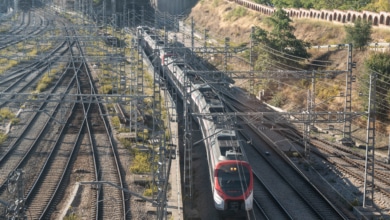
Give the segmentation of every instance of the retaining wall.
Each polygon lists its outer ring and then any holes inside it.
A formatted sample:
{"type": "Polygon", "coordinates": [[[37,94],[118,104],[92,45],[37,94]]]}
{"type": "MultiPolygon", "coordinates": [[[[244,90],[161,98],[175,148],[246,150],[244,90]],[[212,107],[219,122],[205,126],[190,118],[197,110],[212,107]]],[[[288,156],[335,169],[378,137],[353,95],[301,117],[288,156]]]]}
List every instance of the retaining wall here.
{"type": "MultiPolygon", "coordinates": [[[[290,17],[295,18],[305,18],[322,20],[332,22],[345,24],[346,23],[353,23],[357,19],[361,19],[365,21],[371,22],[373,27],[390,28],[390,12],[379,12],[379,13],[367,11],[363,11],[361,12],[349,10],[348,11],[336,10],[323,10],[295,8],[286,8],[284,9],[290,17]]],[[[267,15],[271,15],[277,8],[259,4],[245,0],[227,0],[236,3],[248,8],[259,12],[267,15]]]]}
{"type": "Polygon", "coordinates": [[[151,0],[152,5],[156,8],[161,12],[166,12],[172,15],[180,15],[184,13],[187,9],[195,5],[198,1],[199,0],[151,0]]]}

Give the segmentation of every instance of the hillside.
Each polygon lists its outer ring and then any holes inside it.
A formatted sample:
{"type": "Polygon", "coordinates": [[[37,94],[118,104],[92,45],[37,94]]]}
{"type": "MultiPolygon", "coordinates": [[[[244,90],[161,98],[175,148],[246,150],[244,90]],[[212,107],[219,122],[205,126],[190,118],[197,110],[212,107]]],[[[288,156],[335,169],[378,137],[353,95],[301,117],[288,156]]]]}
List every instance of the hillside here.
{"type": "MultiPolygon", "coordinates": [[[[249,9],[245,9],[236,4],[227,1],[220,0],[200,1],[192,10],[188,18],[194,17],[196,28],[201,33],[207,28],[211,37],[222,43],[222,39],[229,37],[233,45],[237,45],[249,42],[250,27],[254,26],[258,26],[266,30],[270,30],[265,21],[265,16],[249,9]]],[[[343,25],[334,23],[315,20],[303,19],[294,19],[292,24],[295,28],[294,35],[299,39],[309,42],[312,46],[336,44],[343,44],[346,33],[343,25]]],[[[278,107],[291,111],[306,107],[306,97],[308,86],[304,87],[300,84],[295,84],[292,82],[285,82],[286,84],[281,92],[287,101],[278,107]]],[[[331,70],[346,70],[347,54],[346,50],[325,50],[312,49],[308,51],[312,54],[311,60],[324,60],[332,62],[331,70]]],[[[352,72],[358,78],[362,75],[364,60],[374,51],[370,50],[362,51],[354,49],[352,59],[356,63],[356,67],[352,72]]],[[[390,30],[373,28],[371,37],[374,42],[389,42],[390,30]]],[[[318,83],[319,86],[330,87],[337,83],[339,91],[344,91],[345,83],[345,75],[341,75],[333,81],[326,81],[322,84],[318,83]]],[[[330,110],[338,111],[343,110],[344,98],[334,98],[332,102],[326,107],[330,110]]],[[[353,84],[353,100],[352,104],[353,111],[357,111],[363,104],[359,102],[357,84],[353,84]]],[[[387,142],[386,134],[389,129],[389,125],[379,122],[377,124],[378,131],[384,134],[383,140],[380,145],[385,146],[387,142]]],[[[361,137],[364,141],[365,129],[365,122],[357,120],[361,125],[361,137]]],[[[380,136],[376,142],[380,142],[380,136]]],[[[235,65],[242,68],[242,65],[235,65]]]]}
{"type": "MultiPolygon", "coordinates": [[[[196,22],[196,26],[201,30],[205,28],[209,29],[217,37],[230,37],[232,41],[238,42],[247,41],[249,36],[251,26],[258,26],[264,29],[269,29],[264,21],[266,16],[251,10],[245,9],[234,3],[222,0],[205,1],[201,0],[192,10],[189,17],[193,17],[196,22]]],[[[295,35],[296,37],[316,45],[342,43],[345,36],[344,28],[342,24],[305,19],[295,19],[292,25],[296,28],[295,35]]],[[[374,27],[372,36],[373,42],[390,42],[390,30],[375,28],[374,27]]]]}

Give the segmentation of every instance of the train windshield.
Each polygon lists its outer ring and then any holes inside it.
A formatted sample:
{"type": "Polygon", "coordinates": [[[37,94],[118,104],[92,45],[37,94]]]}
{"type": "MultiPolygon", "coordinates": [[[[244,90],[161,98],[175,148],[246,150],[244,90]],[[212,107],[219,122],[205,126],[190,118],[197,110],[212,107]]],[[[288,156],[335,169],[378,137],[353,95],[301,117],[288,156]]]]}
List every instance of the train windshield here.
{"type": "Polygon", "coordinates": [[[244,166],[240,164],[228,164],[221,166],[217,171],[217,176],[219,185],[224,193],[229,196],[236,197],[242,195],[246,191],[250,184],[250,171],[247,166],[244,166]]]}

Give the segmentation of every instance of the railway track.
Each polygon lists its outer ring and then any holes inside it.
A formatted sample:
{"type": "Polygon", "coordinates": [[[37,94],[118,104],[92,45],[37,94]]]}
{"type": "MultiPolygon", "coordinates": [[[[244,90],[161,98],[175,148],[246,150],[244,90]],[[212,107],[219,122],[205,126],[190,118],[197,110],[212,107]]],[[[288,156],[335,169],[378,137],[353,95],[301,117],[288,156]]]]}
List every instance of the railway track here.
{"type": "MultiPolygon", "coordinates": [[[[292,158],[290,160],[306,174],[317,180],[324,179],[323,175],[327,176],[330,173],[338,173],[339,177],[333,178],[352,178],[361,183],[356,183],[357,187],[362,186],[364,182],[364,153],[360,151],[349,147],[331,143],[317,138],[311,138],[310,142],[311,146],[311,157],[319,158],[312,161],[311,169],[316,170],[318,167],[319,171],[309,172],[303,168],[301,160],[292,158]],[[328,164],[325,169],[323,164],[328,164]]],[[[288,144],[293,152],[303,155],[305,147],[302,141],[302,134],[291,127],[274,123],[275,119],[269,120],[262,118],[262,125],[258,124],[257,129],[264,133],[278,133],[269,136],[273,141],[278,149],[279,141],[281,146],[288,144]]],[[[336,205],[340,207],[344,206],[341,210],[348,215],[350,214],[345,206],[360,197],[361,198],[359,190],[355,187],[349,186],[344,186],[342,192],[340,190],[342,183],[320,183],[323,181],[316,181],[312,180],[336,205]],[[338,184],[337,190],[331,185],[338,184]]],[[[389,178],[388,164],[381,162],[377,162],[375,176],[376,180],[376,193],[381,193],[374,202],[383,207],[383,201],[386,196],[388,198],[389,178]]],[[[258,107],[251,106],[251,112],[258,111],[258,107]]],[[[245,100],[245,97],[241,97],[236,100],[245,100]]],[[[262,111],[270,111],[266,109],[262,111]]],[[[329,175],[327,179],[331,178],[329,175]]]]}
{"type": "MultiPolygon", "coordinates": [[[[84,120],[79,120],[79,113],[76,111],[81,108],[79,103],[75,104],[71,104],[72,115],[68,119],[62,128],[60,136],[55,139],[55,143],[40,173],[26,197],[26,206],[28,211],[33,219],[49,218],[53,212],[58,201],[65,188],[69,178],[69,173],[78,151],[82,137],[84,120]],[[74,127],[69,126],[70,124],[78,126],[77,127],[76,131],[71,131],[74,127]]],[[[76,85],[76,79],[74,76],[80,72],[81,63],[75,63],[72,58],[70,64],[76,68],[66,70],[66,75],[72,79],[72,86],[76,85]]],[[[71,49],[73,42],[68,41],[68,45],[71,49]]]]}
{"type": "MultiPolygon", "coordinates": [[[[101,103],[84,103],[83,108],[87,121],[86,125],[93,152],[95,152],[95,162],[98,172],[97,181],[108,181],[124,189],[124,186],[122,172],[118,162],[119,158],[116,151],[114,142],[112,139],[112,132],[105,114],[106,110],[101,103]]],[[[126,203],[127,200],[123,191],[116,188],[105,186],[100,186],[96,203],[97,209],[96,219],[108,219],[112,218],[117,219],[126,219],[127,212],[126,203]]],[[[93,80],[87,64],[84,59],[83,72],[78,75],[78,91],[82,94],[87,94],[94,95],[98,93],[93,83],[93,80]]],[[[82,55],[82,49],[78,41],[78,46],[79,50],[82,55]]]]}
{"type": "MultiPolygon", "coordinates": [[[[35,183],[41,177],[47,162],[50,160],[54,150],[52,140],[56,140],[59,136],[57,132],[49,132],[52,131],[58,131],[61,126],[54,120],[59,121],[63,120],[63,117],[60,113],[59,108],[69,108],[69,103],[62,104],[57,102],[50,102],[50,96],[49,98],[39,106],[40,112],[34,112],[31,118],[26,122],[27,124],[22,130],[19,136],[16,137],[6,153],[2,156],[1,163],[2,168],[1,172],[7,173],[17,169],[22,169],[26,174],[25,188],[27,193],[27,200],[31,189],[34,189],[35,183]]],[[[72,77],[66,76],[65,73],[51,91],[52,93],[59,92],[66,94],[72,89],[72,77]]],[[[2,184],[0,189],[2,193],[1,197],[9,198],[10,195],[4,195],[5,187],[6,189],[5,179],[1,179],[2,184]]],[[[31,214],[35,215],[36,213],[32,211],[31,214]]],[[[6,177],[8,175],[2,175],[2,177],[6,177]]]]}
{"type": "MultiPolygon", "coordinates": [[[[275,219],[344,219],[348,218],[336,208],[315,186],[310,183],[306,177],[287,160],[273,149],[264,139],[267,139],[266,135],[259,135],[258,128],[261,122],[255,125],[256,121],[251,121],[244,117],[242,117],[239,124],[244,124],[241,128],[247,132],[242,133],[248,142],[257,143],[245,146],[245,152],[255,174],[254,197],[256,209],[255,207],[252,213],[248,213],[248,219],[256,219],[262,216],[266,219],[272,219],[276,216],[279,216],[275,219]],[[263,153],[266,152],[273,152],[272,159],[267,155],[263,153]],[[305,216],[301,215],[305,212],[305,216]]],[[[243,107],[239,101],[238,103],[227,97],[234,97],[238,100],[244,100],[236,94],[231,94],[230,90],[220,83],[225,79],[223,75],[218,73],[205,76],[199,76],[212,87],[216,91],[223,92],[220,96],[224,97],[225,102],[233,112],[244,112],[249,109],[243,109],[243,107]]],[[[197,65],[187,64],[188,70],[195,71],[203,71],[208,70],[201,62],[197,62],[197,65]]],[[[234,123],[234,119],[232,121],[226,123],[234,123]]]]}
{"type": "MultiPolygon", "coordinates": [[[[333,166],[337,169],[361,182],[362,186],[364,182],[364,175],[361,173],[364,172],[365,166],[365,157],[363,152],[354,150],[349,147],[344,146],[332,143],[330,143],[327,141],[316,138],[312,138],[309,143],[315,148],[311,152],[317,157],[322,159],[333,166]]],[[[375,165],[375,170],[374,174],[375,182],[375,187],[376,193],[380,193],[382,198],[384,196],[390,198],[390,167],[389,165],[379,161],[377,161],[375,165]]],[[[295,139],[298,137],[295,135],[301,135],[298,131],[297,133],[299,134],[285,133],[284,136],[291,139],[295,139]]],[[[305,146],[301,143],[297,145],[301,147],[301,148],[297,150],[303,150],[305,146]]],[[[371,170],[367,171],[371,173],[371,170]]]]}
{"type": "Polygon", "coordinates": [[[49,24],[39,13],[35,13],[35,11],[31,11],[30,11],[26,13],[24,11],[22,14],[22,20],[21,24],[18,28],[14,29],[12,29],[9,33],[0,35],[3,38],[0,38],[0,50],[2,50],[12,46],[20,42],[26,41],[32,37],[37,36],[43,33],[48,28],[49,24]],[[31,17],[35,18],[33,24],[31,24],[31,17]],[[32,17],[31,12],[34,13],[32,17]],[[38,18],[38,22],[37,23],[36,18],[38,18]]]}
{"type": "MultiPolygon", "coordinates": [[[[72,104],[67,102],[61,103],[56,100],[50,101],[51,97],[47,95],[48,99],[34,105],[27,105],[20,117],[22,123],[12,126],[18,130],[10,133],[11,139],[7,149],[2,149],[0,161],[1,172],[0,183],[0,199],[12,202],[14,191],[10,193],[6,186],[8,173],[18,169],[24,170],[25,186],[24,201],[29,219],[46,219],[58,214],[56,211],[70,180],[71,173],[78,172],[87,172],[89,176],[89,181],[109,181],[122,188],[126,186],[123,182],[123,169],[118,162],[118,156],[112,136],[112,132],[106,117],[106,111],[103,105],[95,98],[93,103],[80,99],[72,104]],[[86,151],[91,153],[88,160],[88,166],[84,166],[82,171],[72,169],[80,151],[86,151]],[[90,149],[86,150],[85,146],[89,145],[90,149]],[[26,115],[30,111],[34,113],[26,115]]],[[[79,59],[85,55],[75,31],[70,29],[64,25],[68,38],[61,43],[42,59],[28,64],[18,70],[4,74],[0,82],[0,89],[8,94],[15,94],[28,91],[48,70],[49,66],[59,62],[64,57],[70,57],[69,62],[62,73],[55,76],[54,86],[43,93],[62,94],[80,94],[93,96],[97,94],[85,59],[79,59]]],[[[121,190],[108,186],[98,186],[83,190],[89,192],[90,198],[85,201],[90,206],[88,212],[89,219],[129,219],[129,209],[128,196],[121,190]]],[[[18,110],[23,103],[16,103],[11,101],[15,96],[9,95],[9,101],[2,102],[0,107],[10,107],[18,110]]],[[[38,34],[41,32],[31,32],[31,34],[38,34]]]]}
{"type": "MultiPolygon", "coordinates": [[[[257,179],[254,187],[255,191],[254,196],[255,204],[261,204],[257,211],[255,208],[253,212],[262,212],[266,219],[274,217],[277,212],[281,219],[290,219],[303,218],[302,213],[305,213],[305,219],[345,219],[346,217],[313,185],[308,180],[302,173],[298,170],[281,154],[273,149],[266,140],[274,138],[279,139],[268,135],[264,131],[260,132],[258,128],[264,127],[263,122],[261,121],[250,120],[241,116],[241,129],[247,131],[241,133],[247,142],[252,141],[251,145],[246,145],[245,152],[251,165],[257,179]],[[272,199],[268,203],[263,199],[261,195],[269,195],[272,199]],[[273,152],[272,160],[265,152],[273,152]],[[261,188],[266,191],[260,191],[261,188]]],[[[216,82],[220,82],[222,75],[217,78],[218,75],[203,77],[203,80],[208,82],[217,91],[222,92],[226,105],[235,112],[244,112],[249,110],[240,102],[247,101],[238,94],[234,94],[225,87],[218,86],[216,82]]],[[[255,220],[256,215],[252,214],[255,220]]],[[[204,70],[203,68],[198,70],[204,70]]],[[[264,129],[269,130],[269,128],[264,129]]]]}
{"type": "MultiPolygon", "coordinates": [[[[244,147],[249,160],[254,170],[259,170],[261,178],[265,185],[269,187],[276,198],[282,206],[281,213],[287,211],[287,216],[294,219],[298,218],[315,219],[346,219],[346,217],[313,185],[308,180],[290,161],[286,160],[284,154],[273,148],[270,144],[279,139],[272,131],[261,122],[257,122],[253,120],[249,120],[245,117],[241,117],[242,129],[246,131],[244,135],[246,141],[250,141],[253,143],[244,147]],[[302,217],[302,212],[306,214],[302,217]],[[257,161],[255,163],[250,161],[257,161]],[[258,158],[262,158],[260,161],[258,158]]],[[[229,106],[239,112],[246,112],[242,105],[237,103],[229,103],[229,106]]],[[[275,215],[271,212],[270,216],[275,215]]]]}

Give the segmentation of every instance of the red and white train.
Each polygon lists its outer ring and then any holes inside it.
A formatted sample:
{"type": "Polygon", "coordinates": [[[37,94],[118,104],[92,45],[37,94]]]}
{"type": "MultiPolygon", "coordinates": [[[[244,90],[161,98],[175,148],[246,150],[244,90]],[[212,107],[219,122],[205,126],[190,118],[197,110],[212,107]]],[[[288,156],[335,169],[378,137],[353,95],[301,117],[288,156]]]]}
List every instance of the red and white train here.
{"type": "MultiPolygon", "coordinates": [[[[213,192],[214,204],[216,209],[222,211],[247,211],[252,210],[253,204],[253,175],[251,167],[241,149],[242,149],[235,130],[217,123],[216,118],[210,117],[196,117],[201,129],[206,148],[207,156],[209,167],[211,187],[213,192]]],[[[187,84],[186,89],[191,98],[190,104],[192,112],[197,113],[223,113],[225,110],[223,103],[208,84],[192,71],[191,74],[184,70],[185,64],[179,60],[180,54],[172,56],[172,50],[166,50],[159,40],[145,27],[142,27],[137,30],[143,37],[143,46],[148,47],[148,51],[159,49],[163,64],[164,73],[167,79],[177,90],[182,99],[185,94],[184,80],[190,80],[191,83],[187,84]]]]}

